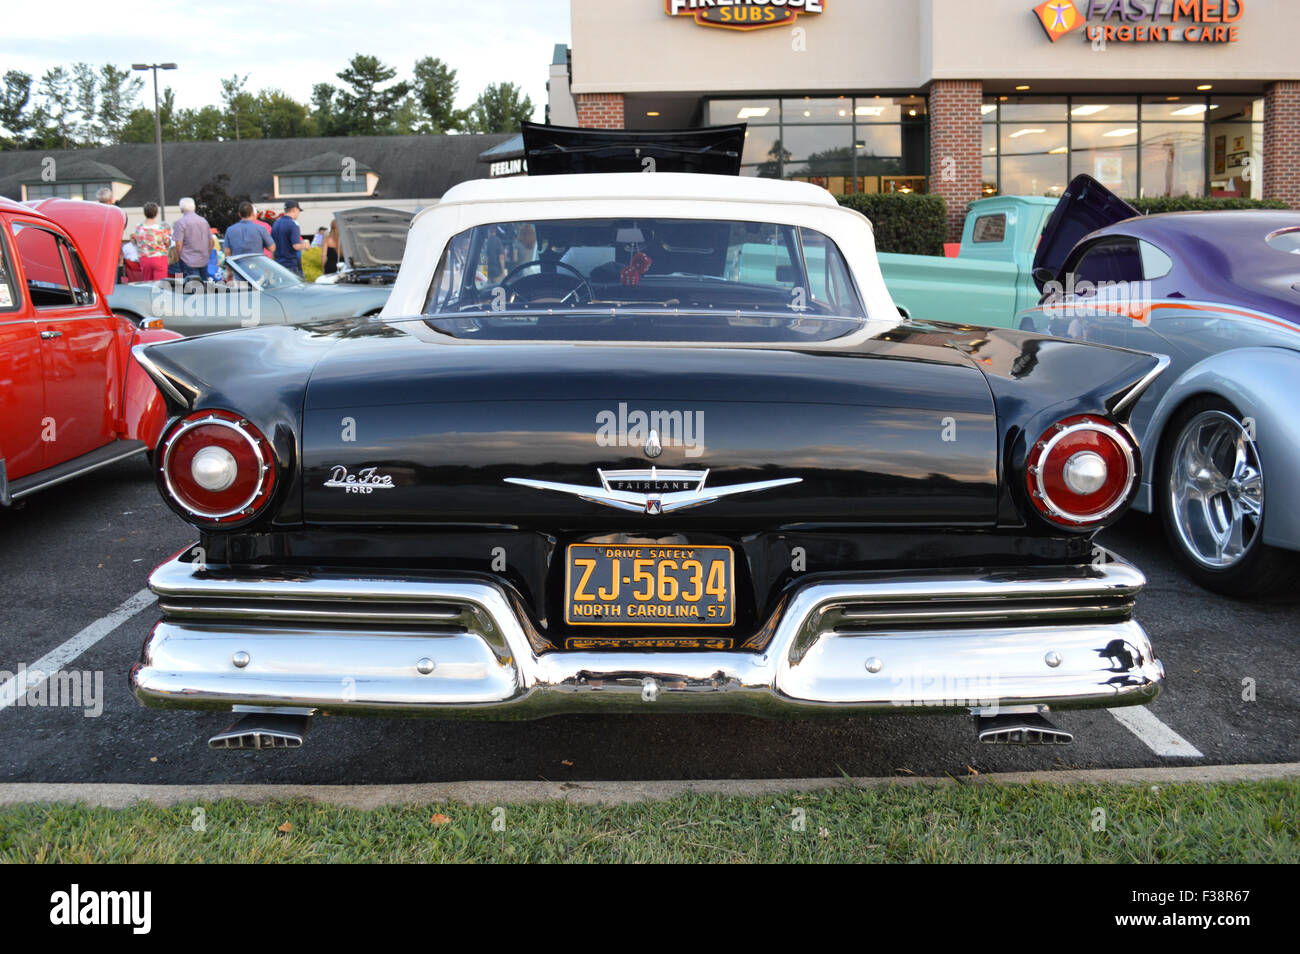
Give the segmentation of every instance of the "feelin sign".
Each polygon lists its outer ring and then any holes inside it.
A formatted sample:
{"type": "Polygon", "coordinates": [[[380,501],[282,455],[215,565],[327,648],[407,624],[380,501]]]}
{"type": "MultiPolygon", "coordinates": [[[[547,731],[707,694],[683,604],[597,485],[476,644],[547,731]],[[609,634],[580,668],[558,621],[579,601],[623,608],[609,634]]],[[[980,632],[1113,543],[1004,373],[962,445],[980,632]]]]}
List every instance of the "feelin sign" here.
{"type": "Polygon", "coordinates": [[[666,13],[671,16],[693,16],[697,24],[731,29],[748,30],[792,24],[800,14],[821,14],[825,8],[825,0],[664,0],[666,13]]]}

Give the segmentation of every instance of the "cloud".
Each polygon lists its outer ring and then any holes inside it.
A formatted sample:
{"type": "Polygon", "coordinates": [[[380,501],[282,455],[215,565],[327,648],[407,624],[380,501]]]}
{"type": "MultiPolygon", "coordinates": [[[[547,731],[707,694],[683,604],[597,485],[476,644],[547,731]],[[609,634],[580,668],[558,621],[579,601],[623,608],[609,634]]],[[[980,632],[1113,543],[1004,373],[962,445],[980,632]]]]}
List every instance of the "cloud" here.
{"type": "MultiPolygon", "coordinates": [[[[184,0],[167,5],[166,30],[146,34],[147,16],[133,30],[100,3],[87,0],[62,0],[58,28],[14,43],[4,54],[5,69],[21,69],[37,78],[51,67],[84,61],[97,65],[110,61],[124,68],[134,62],[177,62],[179,70],[159,74],[160,86],[173,86],[179,106],[193,108],[220,104],[220,80],[233,74],[249,74],[249,89],[277,88],[307,103],[314,83],[338,83],[336,75],[355,53],[371,53],[398,70],[398,79],[409,79],[415,61],[424,56],[440,57],[458,71],[460,90],[457,106],[468,106],[488,83],[508,81],[518,84],[533,101],[539,121],[545,111],[547,73],[554,45],[570,39],[569,0],[434,0],[415,4],[386,0],[323,0],[282,10],[271,4],[234,0],[215,5],[184,0]]],[[[152,104],[151,81],[147,75],[140,105],[152,104]]]]}

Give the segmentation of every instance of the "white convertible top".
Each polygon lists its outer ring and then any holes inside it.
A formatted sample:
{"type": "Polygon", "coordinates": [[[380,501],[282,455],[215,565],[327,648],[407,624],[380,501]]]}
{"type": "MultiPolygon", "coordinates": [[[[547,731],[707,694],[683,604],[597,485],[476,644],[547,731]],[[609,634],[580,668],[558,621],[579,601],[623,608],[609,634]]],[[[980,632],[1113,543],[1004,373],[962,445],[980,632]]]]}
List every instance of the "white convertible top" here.
{"type": "Polygon", "coordinates": [[[768,179],[685,173],[603,173],[506,178],[464,182],[450,189],[436,205],[422,210],[412,221],[401,268],[382,316],[388,318],[421,315],[434,271],[450,238],[472,227],[496,223],[571,218],[625,218],[646,217],[748,221],[794,225],[819,231],[836,243],[852,271],[874,331],[896,325],[900,317],[881,277],[870,222],[858,212],[841,206],[824,188],[807,183],[768,179]]]}
{"type": "Polygon", "coordinates": [[[559,201],[579,199],[646,199],[721,200],[804,205],[837,208],[836,200],[824,189],[808,183],[750,177],[733,177],[692,173],[601,173],[474,180],[461,183],[446,192],[437,205],[422,211],[421,216],[447,204],[510,201],[559,201]]]}

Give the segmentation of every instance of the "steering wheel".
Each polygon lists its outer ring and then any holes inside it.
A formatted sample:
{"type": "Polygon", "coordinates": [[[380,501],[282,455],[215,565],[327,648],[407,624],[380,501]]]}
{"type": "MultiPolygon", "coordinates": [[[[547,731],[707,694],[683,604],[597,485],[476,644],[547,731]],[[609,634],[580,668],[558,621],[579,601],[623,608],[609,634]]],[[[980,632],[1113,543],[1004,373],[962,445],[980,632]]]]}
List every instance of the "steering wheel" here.
{"type": "MultiPolygon", "coordinates": [[[[533,259],[519,264],[508,270],[498,284],[508,290],[512,298],[518,294],[517,290],[510,287],[512,282],[519,285],[524,279],[519,279],[519,273],[532,266],[540,267],[552,265],[566,270],[576,277],[577,282],[557,303],[564,304],[573,296],[575,303],[594,299],[594,293],[586,277],[575,267],[559,260],[547,261],[533,259]],[[575,297],[582,288],[586,289],[585,298],[575,297]]],[[[555,276],[540,275],[525,277],[537,280],[548,281],[555,276]]],[[[535,301],[546,301],[546,299],[535,299],[535,301]]]]}

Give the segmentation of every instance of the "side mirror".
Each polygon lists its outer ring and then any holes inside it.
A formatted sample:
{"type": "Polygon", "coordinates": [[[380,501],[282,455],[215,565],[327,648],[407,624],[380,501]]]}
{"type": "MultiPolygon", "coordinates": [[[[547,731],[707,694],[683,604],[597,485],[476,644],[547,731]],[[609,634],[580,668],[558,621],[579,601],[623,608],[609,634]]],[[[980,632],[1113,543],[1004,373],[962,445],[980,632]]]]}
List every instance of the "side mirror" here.
{"type": "Polygon", "coordinates": [[[1045,284],[1055,279],[1056,275],[1050,268],[1044,267],[1034,268],[1031,274],[1033,279],[1040,287],[1045,284]]]}

